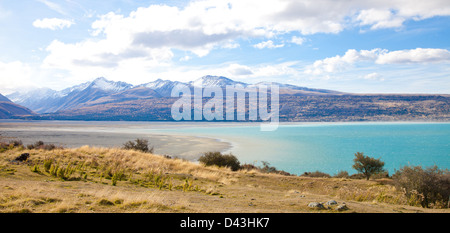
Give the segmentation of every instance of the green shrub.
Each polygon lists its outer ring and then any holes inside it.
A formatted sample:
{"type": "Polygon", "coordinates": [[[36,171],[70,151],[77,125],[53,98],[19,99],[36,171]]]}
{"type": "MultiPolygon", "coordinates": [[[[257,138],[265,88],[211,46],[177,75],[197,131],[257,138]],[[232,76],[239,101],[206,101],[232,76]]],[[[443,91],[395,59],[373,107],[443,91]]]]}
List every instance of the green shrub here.
{"type": "Polygon", "coordinates": [[[144,139],[137,139],[134,141],[129,141],[125,143],[124,142],[123,149],[131,150],[135,150],[140,151],[147,153],[151,153],[152,154],[154,150],[154,147],[149,147],[149,143],[148,140],[144,139]]]}
{"type": "Polygon", "coordinates": [[[199,158],[199,161],[207,166],[211,166],[215,165],[221,167],[228,167],[233,171],[238,171],[240,167],[240,163],[236,157],[230,153],[230,154],[225,155],[219,152],[208,152],[199,158]]]}
{"type": "Polygon", "coordinates": [[[438,207],[448,207],[450,192],[450,173],[447,169],[445,170],[440,169],[436,166],[431,167],[424,169],[420,166],[406,166],[395,172],[393,176],[394,183],[396,187],[404,191],[408,199],[409,204],[413,204],[418,201],[422,207],[429,208],[431,203],[438,207]]]}

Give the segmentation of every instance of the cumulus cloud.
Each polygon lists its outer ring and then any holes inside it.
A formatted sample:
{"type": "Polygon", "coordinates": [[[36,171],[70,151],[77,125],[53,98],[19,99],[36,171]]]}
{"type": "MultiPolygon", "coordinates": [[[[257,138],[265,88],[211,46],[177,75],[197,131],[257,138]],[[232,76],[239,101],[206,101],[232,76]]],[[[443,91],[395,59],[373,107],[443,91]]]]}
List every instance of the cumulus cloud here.
{"type": "Polygon", "coordinates": [[[450,51],[445,49],[436,49],[416,48],[418,49],[406,50],[394,51],[380,54],[377,59],[375,63],[382,64],[394,64],[415,63],[431,63],[446,62],[450,62],[450,51]]]}
{"type": "MultiPolygon", "coordinates": [[[[175,7],[162,4],[145,7],[141,7],[127,15],[111,12],[101,16],[92,25],[92,38],[75,44],[67,44],[58,48],[62,49],[76,46],[79,51],[85,51],[93,56],[92,60],[100,59],[104,53],[116,54],[119,58],[128,50],[145,50],[148,54],[147,58],[156,59],[155,53],[161,55],[161,51],[165,52],[164,58],[172,56],[169,50],[176,49],[192,52],[200,57],[208,55],[211,50],[219,48],[234,48],[238,47],[236,40],[242,38],[265,38],[269,39],[254,46],[258,48],[282,48],[284,44],[274,44],[272,37],[289,33],[297,33],[305,35],[317,33],[339,33],[347,27],[351,27],[356,25],[367,26],[373,29],[401,27],[405,20],[417,20],[440,15],[450,15],[450,5],[446,4],[446,0],[430,0],[425,3],[414,1],[392,0],[355,1],[311,0],[300,1],[296,0],[203,0],[190,2],[185,7],[175,7]],[[96,54],[90,53],[90,47],[95,47],[96,54]],[[94,40],[98,44],[92,46],[94,40]]],[[[71,26],[70,21],[59,21],[52,23],[48,19],[46,24],[40,22],[41,26],[54,29],[71,26]]],[[[301,37],[294,36],[290,42],[301,45],[305,40],[301,37]]],[[[92,61],[85,64],[101,64],[106,62],[92,61]]],[[[54,7],[49,0],[40,0],[54,7]]],[[[50,56],[55,52],[49,45],[50,56]]],[[[109,65],[114,65],[108,61],[109,65]]]]}
{"type": "Polygon", "coordinates": [[[68,28],[70,27],[75,23],[71,20],[55,18],[45,18],[43,19],[38,19],[33,22],[33,26],[37,28],[47,29],[54,30],[68,28]]]}
{"type": "Polygon", "coordinates": [[[284,47],[284,44],[277,44],[276,46],[272,40],[267,40],[269,41],[265,41],[254,45],[255,48],[262,49],[267,48],[271,49],[284,47]]]}
{"type": "Polygon", "coordinates": [[[364,76],[364,79],[371,80],[373,80],[384,81],[384,80],[383,76],[376,72],[371,73],[364,76]]]}
{"type": "Polygon", "coordinates": [[[229,68],[229,72],[233,75],[239,76],[246,75],[252,75],[253,73],[250,67],[242,65],[236,64],[231,64],[229,68]]]}
{"type": "Polygon", "coordinates": [[[368,10],[362,10],[358,15],[356,19],[360,22],[360,25],[365,26],[370,25],[372,30],[373,29],[392,28],[396,28],[401,27],[406,19],[406,17],[404,17],[397,15],[392,11],[388,9],[381,10],[377,9],[370,9],[368,10]]]}
{"type": "MultiPolygon", "coordinates": [[[[372,30],[401,27],[405,21],[426,19],[435,16],[450,15],[450,7],[446,0],[413,1],[395,0],[374,0],[364,1],[306,0],[201,0],[191,2],[182,7],[170,6],[162,4],[140,7],[128,15],[112,12],[102,15],[91,25],[91,37],[75,43],[67,43],[57,40],[53,41],[46,49],[49,54],[44,60],[43,67],[65,70],[71,73],[80,73],[80,68],[105,76],[112,72],[116,74],[135,63],[143,66],[137,69],[143,72],[171,65],[176,50],[202,57],[207,56],[213,49],[233,49],[239,47],[239,40],[256,39],[263,41],[254,48],[281,48],[286,43],[303,44],[305,39],[301,36],[319,33],[338,33],[350,27],[368,27],[372,30]],[[291,35],[291,39],[280,44],[273,38],[282,38],[286,35],[291,35]]],[[[382,51],[350,51],[344,55],[318,61],[310,68],[309,73],[333,72],[344,69],[358,61],[364,60],[393,63],[401,55],[391,54],[381,57],[382,51]]],[[[63,28],[72,25],[68,23],[50,24],[46,28],[63,28]]],[[[58,7],[49,0],[40,0],[45,4],[58,10],[58,7]]]]}
{"type": "Polygon", "coordinates": [[[334,57],[326,58],[322,60],[318,60],[305,71],[308,74],[313,74],[318,75],[326,73],[332,73],[346,70],[358,62],[369,62],[377,64],[416,64],[431,63],[450,62],[450,51],[445,49],[419,48],[408,50],[390,51],[378,48],[371,50],[362,50],[358,51],[353,49],[348,50],[343,56],[338,55],[334,57]]]}
{"type": "Polygon", "coordinates": [[[294,36],[293,36],[290,42],[298,45],[302,45],[305,41],[305,38],[294,36]]]}

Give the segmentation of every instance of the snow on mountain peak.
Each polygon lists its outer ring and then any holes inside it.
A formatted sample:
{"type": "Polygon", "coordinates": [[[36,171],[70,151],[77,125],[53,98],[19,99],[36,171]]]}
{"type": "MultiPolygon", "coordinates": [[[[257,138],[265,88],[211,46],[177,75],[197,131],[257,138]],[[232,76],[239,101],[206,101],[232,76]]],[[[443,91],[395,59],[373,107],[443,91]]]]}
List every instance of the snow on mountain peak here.
{"type": "Polygon", "coordinates": [[[231,85],[233,86],[238,85],[247,86],[247,84],[246,83],[238,82],[232,80],[228,78],[221,76],[215,76],[207,75],[189,83],[193,86],[201,87],[199,86],[206,87],[219,87],[223,88],[227,86],[227,85],[231,85]]]}
{"type": "Polygon", "coordinates": [[[130,84],[128,84],[124,82],[118,82],[110,81],[104,78],[104,77],[100,77],[96,79],[90,84],[90,87],[100,89],[106,91],[112,91],[116,92],[125,90],[130,88],[133,86],[130,84]]]}

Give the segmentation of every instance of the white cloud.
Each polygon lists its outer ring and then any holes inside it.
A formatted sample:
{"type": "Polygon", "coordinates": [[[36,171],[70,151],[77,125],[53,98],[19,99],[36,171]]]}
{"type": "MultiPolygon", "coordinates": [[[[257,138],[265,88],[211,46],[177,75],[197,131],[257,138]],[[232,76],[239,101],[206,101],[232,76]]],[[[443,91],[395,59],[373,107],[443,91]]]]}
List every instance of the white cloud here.
{"type": "Polygon", "coordinates": [[[445,49],[416,48],[418,49],[406,50],[402,50],[385,53],[379,55],[376,61],[377,64],[393,64],[416,63],[433,63],[446,62],[450,62],[450,51],[445,49]]]}
{"type": "Polygon", "coordinates": [[[357,19],[360,23],[360,25],[364,26],[371,25],[371,29],[393,28],[397,28],[402,26],[404,21],[406,20],[406,18],[401,16],[395,15],[391,10],[387,9],[383,10],[374,9],[370,9],[368,10],[363,10],[358,14],[357,19]]]}
{"type": "MultiPolygon", "coordinates": [[[[191,2],[182,7],[173,7],[162,4],[139,8],[128,15],[112,12],[100,16],[91,26],[91,37],[74,43],[68,43],[56,39],[45,49],[48,53],[42,64],[42,69],[52,69],[59,74],[66,74],[72,82],[89,80],[97,76],[104,76],[114,80],[120,80],[129,77],[136,83],[148,81],[154,76],[158,77],[188,79],[210,74],[228,75],[232,78],[244,74],[248,77],[291,76],[299,73],[299,67],[285,64],[271,64],[263,66],[245,67],[216,66],[219,68],[201,67],[175,69],[173,62],[175,50],[185,52],[190,55],[179,60],[186,61],[194,56],[205,57],[214,49],[233,49],[240,46],[238,42],[255,39],[265,41],[253,46],[257,48],[281,48],[286,43],[304,44],[305,40],[302,36],[318,33],[339,33],[347,28],[368,26],[371,30],[402,27],[406,20],[419,20],[439,15],[450,15],[450,7],[446,0],[427,0],[426,4],[419,1],[389,0],[354,1],[316,0],[202,0],[191,2]],[[276,44],[274,38],[282,38],[287,35],[292,36],[281,44],[276,44]]],[[[333,57],[317,61],[305,71],[310,74],[318,74],[342,71],[361,61],[381,63],[405,62],[407,55],[394,53],[390,54],[380,49],[374,50],[350,50],[342,56],[333,57]]],[[[40,1],[55,10],[64,13],[62,7],[47,0],[40,1]]],[[[63,24],[54,24],[46,28],[64,28],[63,24]]],[[[426,60],[431,61],[437,55],[433,53],[426,60]]]]}
{"type": "Polygon", "coordinates": [[[302,45],[304,43],[306,39],[301,37],[293,36],[290,42],[298,45],[302,45]]]}
{"type": "Polygon", "coordinates": [[[318,60],[305,71],[308,74],[321,75],[319,74],[340,72],[348,69],[358,62],[369,62],[379,64],[412,64],[410,63],[418,64],[431,63],[450,62],[450,51],[444,49],[422,48],[408,50],[390,51],[378,48],[371,50],[362,50],[358,51],[353,49],[348,50],[343,56],[338,55],[334,57],[326,58],[322,60],[318,60]]]}
{"type": "Polygon", "coordinates": [[[64,15],[67,15],[67,12],[58,4],[48,0],[37,0],[40,2],[44,4],[49,8],[52,10],[56,11],[57,12],[64,15]]]}
{"type": "Polygon", "coordinates": [[[364,79],[371,80],[373,80],[384,81],[384,80],[383,76],[376,72],[371,73],[364,76],[364,79]]]}
{"type": "Polygon", "coordinates": [[[260,49],[268,48],[271,49],[284,47],[284,44],[277,44],[276,46],[272,40],[267,40],[269,41],[265,41],[254,45],[253,47],[260,49]]]}
{"type": "MultiPolygon", "coordinates": [[[[166,63],[173,58],[173,49],[190,52],[200,57],[206,56],[214,49],[239,47],[238,39],[264,38],[268,40],[255,45],[255,48],[280,48],[285,44],[275,44],[272,38],[276,36],[291,33],[305,34],[324,33],[338,33],[346,28],[356,26],[369,26],[373,29],[399,27],[407,20],[412,19],[417,20],[438,15],[450,15],[450,5],[441,0],[428,0],[426,5],[419,2],[396,0],[359,1],[307,0],[300,1],[296,0],[202,0],[190,2],[183,7],[173,7],[162,4],[145,7],[141,7],[127,15],[111,12],[101,16],[92,25],[92,37],[76,43],[66,43],[55,41],[47,49],[50,54],[45,60],[45,65],[53,65],[62,69],[91,66],[106,67],[115,67],[129,59],[140,58],[146,60],[147,67],[160,63],[166,63]]],[[[72,25],[67,20],[64,25],[61,20],[60,23],[44,23],[40,26],[54,29],[72,25]]],[[[305,40],[301,37],[293,36],[290,43],[302,44],[305,40]]],[[[48,0],[40,0],[57,11],[59,6],[48,0]]]]}
{"type": "Polygon", "coordinates": [[[68,28],[69,28],[75,23],[71,20],[55,18],[45,18],[43,19],[38,19],[33,22],[33,26],[37,28],[47,29],[54,30],[68,28]]]}
{"type": "Polygon", "coordinates": [[[250,67],[238,64],[233,64],[229,66],[229,72],[233,75],[237,76],[252,75],[253,73],[253,72],[250,67]]]}

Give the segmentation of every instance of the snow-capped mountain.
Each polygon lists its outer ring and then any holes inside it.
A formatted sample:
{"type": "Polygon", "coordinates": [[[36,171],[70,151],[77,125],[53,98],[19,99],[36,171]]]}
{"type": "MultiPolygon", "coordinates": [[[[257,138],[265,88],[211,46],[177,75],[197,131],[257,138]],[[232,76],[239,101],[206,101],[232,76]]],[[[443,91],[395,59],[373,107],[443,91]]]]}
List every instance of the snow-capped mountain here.
{"type": "Polygon", "coordinates": [[[126,90],[131,89],[133,85],[123,82],[118,82],[110,81],[102,77],[100,77],[91,82],[88,82],[58,91],[47,88],[41,88],[21,93],[20,91],[7,96],[15,103],[25,106],[38,113],[44,113],[55,112],[61,110],[70,109],[86,102],[126,90]]]}
{"type": "Polygon", "coordinates": [[[240,85],[244,87],[248,86],[248,84],[241,82],[237,82],[225,77],[219,76],[212,76],[208,75],[200,78],[194,81],[189,82],[189,84],[196,87],[201,87],[199,86],[206,87],[219,87],[224,88],[229,85],[233,86],[240,85]]]}
{"type": "Polygon", "coordinates": [[[133,85],[123,82],[118,82],[110,81],[104,78],[105,77],[101,77],[96,79],[87,87],[91,88],[98,89],[105,91],[112,92],[118,92],[123,91],[129,89],[133,87],[133,85]]]}
{"type": "Polygon", "coordinates": [[[72,109],[76,109],[85,106],[99,105],[103,103],[117,103],[125,101],[153,98],[164,98],[171,97],[172,90],[175,90],[183,85],[189,87],[192,91],[194,87],[218,87],[224,89],[228,86],[241,87],[248,87],[265,84],[266,85],[275,84],[280,85],[280,94],[306,95],[317,94],[336,94],[337,92],[326,90],[313,89],[286,84],[263,82],[255,84],[249,84],[232,80],[222,76],[214,76],[208,75],[187,83],[159,79],[148,83],[135,86],[124,82],[114,82],[101,77],[89,82],[84,83],[58,91],[47,88],[42,88],[24,92],[17,92],[7,96],[11,100],[16,103],[26,107],[38,113],[49,113],[72,109]]]}
{"type": "Polygon", "coordinates": [[[187,84],[176,81],[172,81],[159,79],[145,84],[143,84],[138,86],[138,87],[142,87],[149,88],[155,91],[163,97],[170,97],[171,95],[172,90],[177,87],[177,85],[181,84],[185,85],[187,84]]]}

